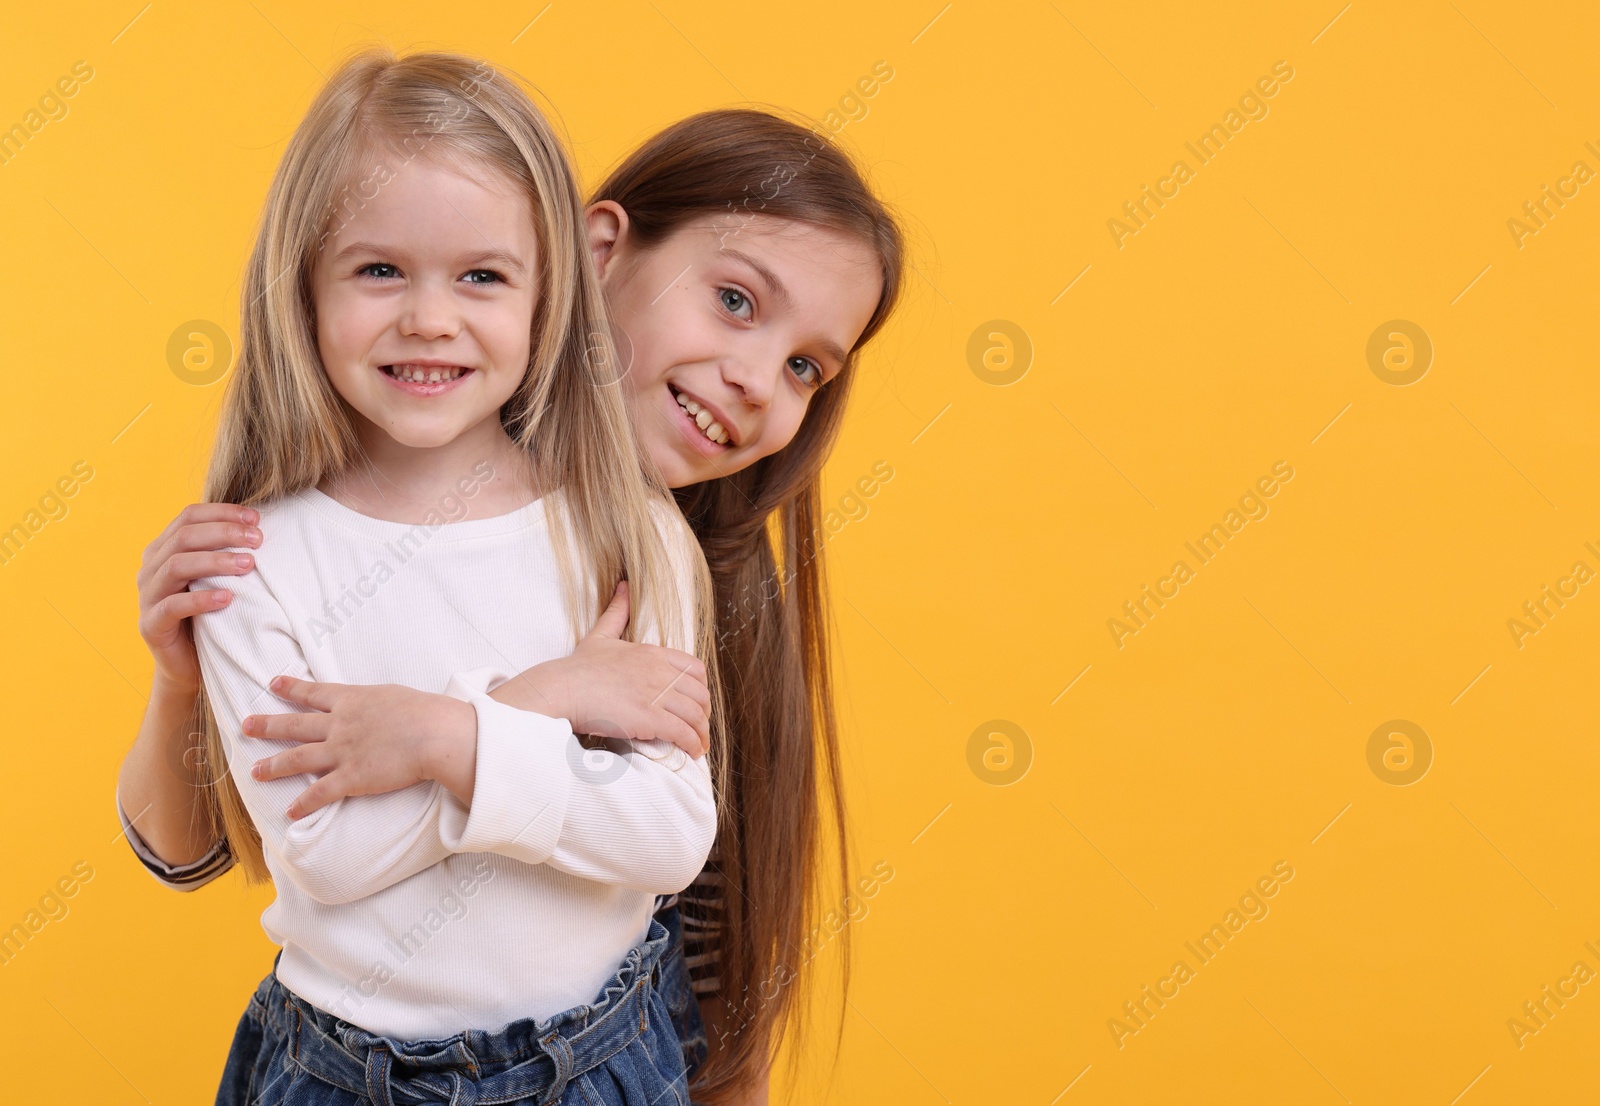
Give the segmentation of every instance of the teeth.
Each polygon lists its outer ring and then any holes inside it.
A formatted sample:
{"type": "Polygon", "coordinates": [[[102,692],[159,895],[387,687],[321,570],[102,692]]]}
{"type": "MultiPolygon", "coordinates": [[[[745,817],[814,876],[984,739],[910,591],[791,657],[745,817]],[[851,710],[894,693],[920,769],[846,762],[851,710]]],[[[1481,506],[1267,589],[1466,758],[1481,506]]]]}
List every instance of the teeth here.
{"type": "Polygon", "coordinates": [[[446,382],[456,379],[466,370],[459,367],[440,368],[405,365],[389,366],[392,375],[401,381],[431,383],[446,382]]]}
{"type": "Polygon", "coordinates": [[[724,428],[714,418],[711,413],[692,400],[680,394],[673,392],[675,399],[690,415],[708,439],[719,444],[729,444],[729,436],[724,428]]]}

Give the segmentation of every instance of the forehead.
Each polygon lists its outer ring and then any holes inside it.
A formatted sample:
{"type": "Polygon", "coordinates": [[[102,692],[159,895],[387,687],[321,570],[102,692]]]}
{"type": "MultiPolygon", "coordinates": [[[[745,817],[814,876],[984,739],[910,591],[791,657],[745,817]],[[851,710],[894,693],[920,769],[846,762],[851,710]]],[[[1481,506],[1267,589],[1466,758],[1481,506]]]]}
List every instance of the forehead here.
{"type": "Polygon", "coordinates": [[[687,225],[679,234],[692,239],[696,248],[703,250],[741,252],[811,270],[843,271],[854,268],[876,273],[879,263],[875,251],[857,235],[830,227],[794,219],[729,212],[709,212],[687,225]]]}
{"type": "Polygon", "coordinates": [[[360,159],[356,173],[332,194],[324,244],[379,238],[387,244],[423,246],[429,243],[527,249],[534,243],[535,215],[528,193],[504,171],[480,160],[433,153],[377,148],[360,159]]]}

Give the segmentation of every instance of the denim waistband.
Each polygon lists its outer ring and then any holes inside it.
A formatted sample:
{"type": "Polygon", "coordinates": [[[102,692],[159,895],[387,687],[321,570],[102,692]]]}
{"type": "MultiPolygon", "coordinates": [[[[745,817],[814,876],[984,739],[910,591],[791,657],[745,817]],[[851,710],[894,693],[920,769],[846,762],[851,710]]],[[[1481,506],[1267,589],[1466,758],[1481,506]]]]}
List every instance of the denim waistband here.
{"type": "Polygon", "coordinates": [[[658,966],[668,946],[668,931],[653,918],[645,942],[633,948],[594,1001],[544,1020],[520,1019],[495,1030],[468,1029],[449,1038],[409,1041],[375,1035],[305,1001],[278,982],[274,967],[250,1000],[269,1029],[286,1037],[292,1062],[318,1078],[357,1095],[365,1095],[378,1106],[408,1106],[444,1102],[452,1106],[489,1106],[533,1098],[542,1103],[558,1101],[570,1079],[601,1065],[649,1029],[650,997],[658,982],[658,966]]]}

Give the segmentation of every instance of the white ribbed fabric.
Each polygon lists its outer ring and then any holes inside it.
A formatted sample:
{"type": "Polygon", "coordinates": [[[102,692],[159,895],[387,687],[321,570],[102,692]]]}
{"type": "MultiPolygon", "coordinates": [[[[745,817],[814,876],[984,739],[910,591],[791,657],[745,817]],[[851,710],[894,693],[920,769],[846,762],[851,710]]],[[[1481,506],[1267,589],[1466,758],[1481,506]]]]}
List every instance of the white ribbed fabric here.
{"type": "MultiPolygon", "coordinates": [[[[203,679],[227,747],[232,776],[260,832],[278,896],[262,915],[263,930],[283,949],[277,977],[300,997],[373,1033],[405,1039],[443,1038],[467,1028],[494,1030],[517,1018],[544,1018],[592,1000],[629,949],[644,938],[657,895],[684,889],[703,868],[716,828],[708,765],[665,742],[635,742],[624,755],[581,747],[567,721],[513,709],[486,694],[525,668],[570,653],[572,645],[543,499],[494,518],[416,525],[371,519],[310,488],[260,508],[265,539],[251,574],[196,579],[190,589],[226,588],[236,594],[229,606],[193,620],[203,679]],[[276,674],[332,683],[395,684],[454,695],[474,705],[478,722],[475,792],[470,810],[434,780],[385,794],[344,798],[292,823],[283,811],[317,777],[306,774],[263,783],[248,775],[252,762],[298,743],[240,737],[244,716],[298,711],[266,689],[276,674]]],[[[693,641],[687,550],[693,539],[678,513],[662,503],[657,518],[677,568],[679,643],[693,641]]],[[[661,643],[660,631],[646,620],[641,640],[661,643]]]]}

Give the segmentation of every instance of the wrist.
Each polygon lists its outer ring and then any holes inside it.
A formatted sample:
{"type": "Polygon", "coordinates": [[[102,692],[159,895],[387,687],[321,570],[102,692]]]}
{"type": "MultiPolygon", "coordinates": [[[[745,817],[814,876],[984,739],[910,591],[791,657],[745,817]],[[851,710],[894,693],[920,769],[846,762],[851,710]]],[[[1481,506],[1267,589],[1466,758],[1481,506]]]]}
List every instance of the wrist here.
{"type": "Polygon", "coordinates": [[[159,701],[165,704],[182,703],[186,705],[192,703],[199,693],[200,688],[199,681],[171,675],[158,667],[155,671],[152,681],[150,699],[153,704],[159,701]]]}
{"type": "Polygon", "coordinates": [[[168,759],[177,758],[176,763],[187,763],[184,752],[193,741],[192,732],[196,723],[193,715],[199,688],[180,680],[174,680],[157,672],[152,682],[151,691],[145,716],[146,724],[155,726],[164,736],[172,751],[168,759]]]}
{"type": "Polygon", "coordinates": [[[428,778],[449,784],[475,765],[477,733],[477,709],[470,703],[448,696],[437,696],[439,714],[432,725],[424,748],[423,774],[428,778]]]}
{"type": "Polygon", "coordinates": [[[489,696],[497,701],[516,708],[554,718],[564,718],[572,722],[572,705],[561,691],[566,682],[559,677],[560,660],[543,663],[524,671],[490,692],[489,696]]]}

